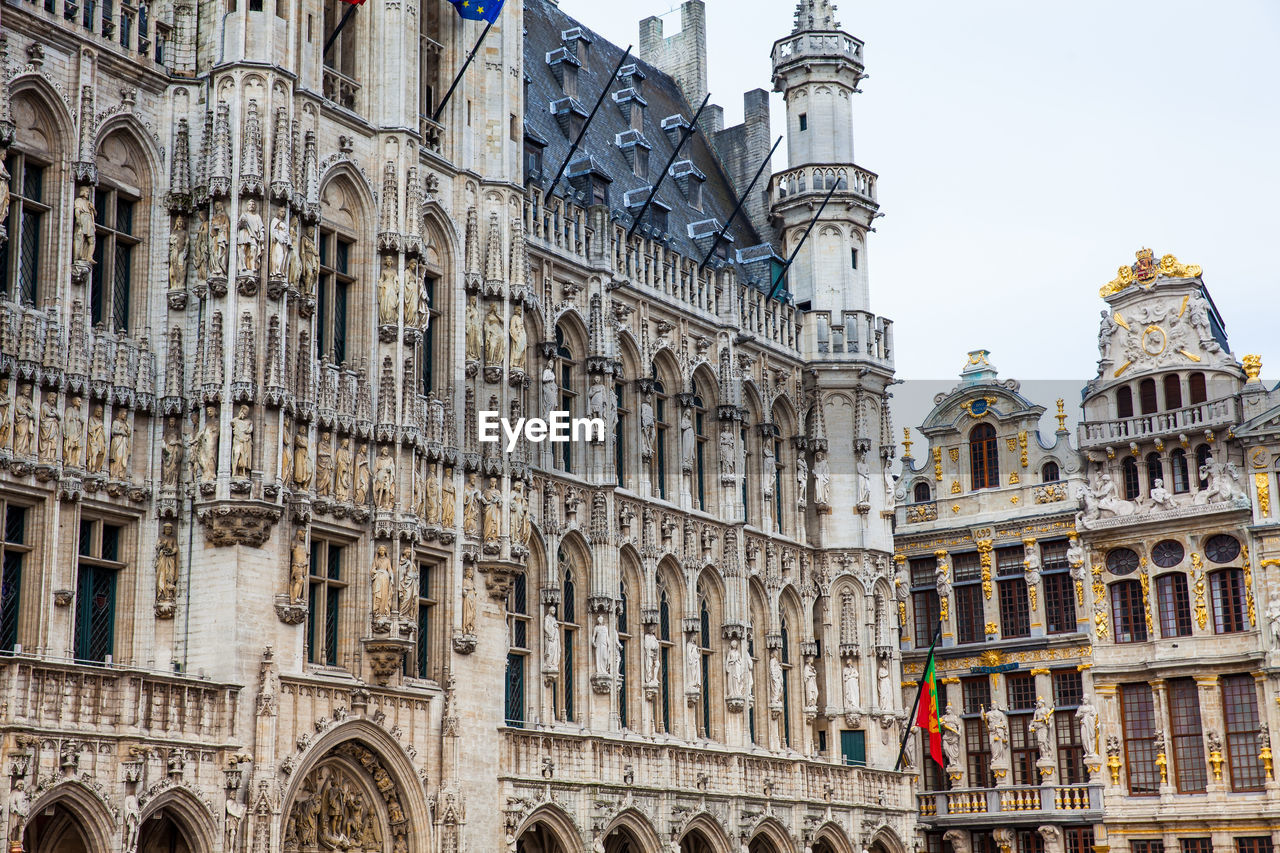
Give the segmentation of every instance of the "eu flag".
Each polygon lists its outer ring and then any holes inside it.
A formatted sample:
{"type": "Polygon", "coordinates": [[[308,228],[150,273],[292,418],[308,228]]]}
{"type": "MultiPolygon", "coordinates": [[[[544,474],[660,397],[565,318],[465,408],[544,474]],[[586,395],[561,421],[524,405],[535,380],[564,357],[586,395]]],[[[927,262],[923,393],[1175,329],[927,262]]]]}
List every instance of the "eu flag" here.
{"type": "Polygon", "coordinates": [[[493,24],[500,14],[505,0],[449,0],[462,18],[472,20],[483,20],[493,24]]]}

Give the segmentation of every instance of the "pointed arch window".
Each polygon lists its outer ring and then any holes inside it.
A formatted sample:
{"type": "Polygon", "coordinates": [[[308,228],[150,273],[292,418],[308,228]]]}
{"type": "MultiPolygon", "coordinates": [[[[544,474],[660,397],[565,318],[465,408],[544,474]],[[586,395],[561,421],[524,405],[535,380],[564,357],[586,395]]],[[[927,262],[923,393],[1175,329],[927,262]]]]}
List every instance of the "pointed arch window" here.
{"type": "MultiPolygon", "coordinates": [[[[563,575],[561,588],[562,602],[560,612],[562,639],[561,683],[563,695],[563,700],[561,705],[562,719],[566,722],[575,722],[575,643],[578,631],[576,620],[576,586],[573,576],[572,568],[566,568],[563,575]]],[[[568,562],[562,550],[560,554],[561,564],[568,562]]]]}
{"type": "Polygon", "coordinates": [[[615,421],[615,465],[617,482],[620,487],[629,488],[627,462],[628,456],[627,431],[631,412],[628,406],[625,391],[625,384],[620,377],[614,381],[614,390],[617,415],[615,421]]]}
{"type": "MultiPolygon", "coordinates": [[[[568,342],[562,326],[558,324],[555,331],[556,355],[559,362],[560,408],[572,417],[575,411],[576,391],[576,375],[578,366],[568,342]]],[[[573,441],[558,442],[560,468],[567,473],[573,473],[573,441]]]]}
{"type": "Polygon", "coordinates": [[[659,640],[660,674],[661,731],[671,734],[671,669],[670,664],[672,640],[670,604],[666,587],[660,583],[659,588],[659,640]]]}
{"type": "Polygon", "coordinates": [[[695,441],[693,467],[694,486],[693,497],[696,508],[703,511],[708,511],[705,476],[705,467],[707,438],[705,429],[706,409],[696,381],[692,383],[691,405],[695,441]]]}
{"type": "Polygon", "coordinates": [[[509,635],[509,643],[506,666],[504,718],[508,726],[523,727],[526,719],[525,710],[525,673],[530,652],[529,648],[530,618],[528,604],[528,587],[527,574],[522,572],[516,576],[507,598],[506,613],[509,635]]]}
{"type": "Polygon", "coordinates": [[[39,282],[47,278],[44,271],[45,259],[46,222],[51,221],[51,207],[46,202],[46,164],[16,149],[10,149],[7,164],[10,174],[11,192],[7,222],[8,240],[0,245],[0,288],[10,299],[27,305],[36,304],[39,297],[39,282]]]}
{"type": "Polygon", "coordinates": [[[791,658],[789,628],[787,618],[783,615],[780,619],[780,629],[781,641],[780,658],[782,674],[783,736],[784,743],[788,747],[792,746],[791,706],[790,695],[791,658]]]}
{"type": "Polygon", "coordinates": [[[996,432],[992,425],[984,423],[975,427],[970,433],[969,439],[971,470],[971,489],[976,490],[990,488],[996,488],[1000,485],[998,451],[996,432]]]}
{"type": "Polygon", "coordinates": [[[319,251],[320,269],[317,285],[316,308],[316,342],[318,358],[327,358],[334,363],[341,365],[347,361],[349,294],[354,284],[355,242],[334,230],[322,227],[319,236],[319,251]]]}
{"type": "Polygon", "coordinates": [[[667,452],[669,424],[668,419],[668,398],[664,384],[658,377],[656,366],[651,371],[652,380],[655,430],[652,467],[652,480],[654,489],[659,499],[668,500],[667,481],[667,452]]]}
{"type": "Polygon", "coordinates": [[[628,680],[628,652],[631,642],[631,636],[629,628],[629,602],[628,589],[625,580],[619,580],[619,600],[616,619],[616,627],[618,638],[618,672],[619,720],[622,727],[626,729],[629,725],[628,703],[629,699],[628,680]]]}
{"type": "Polygon", "coordinates": [[[434,368],[436,359],[435,336],[436,327],[441,314],[437,300],[438,283],[440,279],[439,271],[429,267],[423,278],[420,311],[425,311],[427,319],[420,346],[419,357],[422,394],[426,395],[432,391],[437,390],[435,381],[437,377],[434,368]]]}
{"type": "Polygon", "coordinates": [[[95,326],[101,326],[119,332],[130,331],[130,303],[135,264],[135,251],[141,240],[135,235],[135,211],[141,212],[138,197],[105,184],[97,189],[95,197],[96,218],[95,223],[96,240],[89,298],[91,323],[95,326]]]}
{"type": "Polygon", "coordinates": [[[711,662],[712,653],[711,644],[711,618],[706,594],[699,583],[699,642],[702,690],[701,691],[701,735],[709,739],[713,737],[712,721],[711,678],[712,669],[711,662]]]}
{"type": "MultiPolygon", "coordinates": [[[[772,436],[764,440],[772,441],[774,462],[772,474],[773,479],[774,511],[776,527],[779,532],[784,532],[784,510],[782,468],[781,462],[783,446],[776,424],[772,429],[772,436]]],[[[764,472],[767,477],[769,472],[764,472]]]]}

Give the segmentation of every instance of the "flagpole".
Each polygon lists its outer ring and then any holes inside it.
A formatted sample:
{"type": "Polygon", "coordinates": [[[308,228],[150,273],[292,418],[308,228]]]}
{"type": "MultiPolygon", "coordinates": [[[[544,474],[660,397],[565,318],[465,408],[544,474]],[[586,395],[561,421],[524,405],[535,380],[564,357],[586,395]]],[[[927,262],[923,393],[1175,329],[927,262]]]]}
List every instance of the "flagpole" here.
{"type": "Polygon", "coordinates": [[[895,773],[901,766],[907,742],[912,729],[922,695],[925,680],[924,676],[929,670],[930,666],[934,659],[936,647],[941,635],[941,622],[935,632],[918,686],[917,692],[900,745],[900,750],[894,768],[895,773]]]}
{"type": "Polygon", "coordinates": [[[494,24],[497,18],[488,22],[470,53],[432,116],[432,120],[438,123],[441,114],[460,83],[462,78],[494,24]]]}
{"type": "Polygon", "coordinates": [[[596,103],[578,133],[565,159],[555,177],[544,193],[544,203],[549,200],[559,182],[579,147],[604,100],[622,68],[631,54],[632,46],[629,45],[602,90],[596,103]]]}

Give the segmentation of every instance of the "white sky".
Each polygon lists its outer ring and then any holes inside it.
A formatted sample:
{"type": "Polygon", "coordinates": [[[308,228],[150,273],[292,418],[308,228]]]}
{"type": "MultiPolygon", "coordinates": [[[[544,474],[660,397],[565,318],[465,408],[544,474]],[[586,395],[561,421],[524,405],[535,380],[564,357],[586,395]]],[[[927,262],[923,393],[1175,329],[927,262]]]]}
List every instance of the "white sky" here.
{"type": "MultiPolygon", "coordinates": [[[[910,380],[955,379],[969,349],[988,348],[1003,378],[1072,380],[1076,388],[1095,373],[1100,288],[1143,246],[1203,266],[1206,283],[1225,320],[1234,354],[1261,353],[1268,385],[1280,380],[1280,268],[1271,249],[1280,230],[1280,50],[1280,1],[1084,0],[1056,4],[990,0],[846,0],[836,12],[845,30],[865,41],[868,76],[855,102],[856,161],[879,175],[878,194],[884,214],[869,242],[872,308],[895,321],[898,376],[910,380]]],[[[743,89],[770,88],[771,43],[792,31],[793,0],[707,0],[711,91],[730,125],[741,121],[743,89]]],[[[665,15],[679,0],[560,0],[563,9],[614,42],[638,44],[638,20],[650,14],[665,15]]],[[[775,94],[772,113],[779,133],[783,106],[775,94]]],[[[679,13],[664,17],[668,34],[679,29],[679,13]]]]}

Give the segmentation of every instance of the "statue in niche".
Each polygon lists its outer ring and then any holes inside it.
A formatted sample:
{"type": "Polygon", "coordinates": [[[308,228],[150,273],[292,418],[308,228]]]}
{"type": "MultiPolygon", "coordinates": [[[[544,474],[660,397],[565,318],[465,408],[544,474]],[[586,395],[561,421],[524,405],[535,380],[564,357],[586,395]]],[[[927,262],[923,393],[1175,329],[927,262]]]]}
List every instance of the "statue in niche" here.
{"type": "Polygon", "coordinates": [[[123,811],[123,845],[122,849],[128,853],[136,853],[138,843],[141,820],[140,805],[136,794],[130,793],[124,798],[123,811]]]}
{"type": "Polygon", "coordinates": [[[777,465],[774,447],[774,442],[772,438],[766,437],[762,440],[762,489],[764,498],[769,501],[774,497],[777,475],[777,465]]]}
{"type": "Polygon", "coordinates": [[[441,525],[447,529],[454,526],[456,514],[456,490],[453,480],[453,468],[446,468],[444,474],[442,485],[441,514],[441,525]]]}
{"type": "Polygon", "coordinates": [[[419,281],[419,268],[417,258],[410,257],[406,264],[403,292],[403,321],[406,328],[419,326],[419,301],[421,294],[421,289],[419,281]]]}
{"type": "Polygon", "coordinates": [[[63,435],[63,458],[64,464],[73,467],[80,467],[83,462],[85,421],[82,398],[76,395],[65,413],[63,435]]]}
{"type": "Polygon", "coordinates": [[[558,402],[558,388],[554,371],[549,363],[544,368],[541,378],[541,394],[542,412],[547,415],[556,409],[558,402]]]}
{"type": "Polygon", "coordinates": [[[482,356],[482,330],[478,304],[478,297],[473,293],[468,298],[465,314],[465,358],[469,361],[479,361],[482,356]]]}
{"type": "Polygon", "coordinates": [[[276,212],[271,221],[269,232],[270,240],[269,267],[269,275],[274,278],[282,278],[286,276],[290,241],[290,231],[286,218],[286,211],[282,208],[276,212]]]}
{"type": "Polygon", "coordinates": [[[815,504],[820,507],[829,507],[831,503],[831,493],[830,488],[831,474],[826,452],[819,450],[815,455],[815,460],[813,470],[815,504]]]}
{"type": "Polygon", "coordinates": [[[353,453],[350,446],[350,438],[343,436],[340,441],[336,454],[334,495],[335,499],[341,502],[350,501],[353,483],[353,453]]]}
{"type": "Polygon", "coordinates": [[[209,218],[206,211],[200,210],[197,215],[199,222],[194,237],[190,238],[189,247],[189,255],[198,281],[202,283],[208,279],[210,263],[210,232],[209,218]]]}
{"type": "Polygon", "coordinates": [[[512,487],[511,508],[511,534],[513,542],[522,546],[527,545],[531,532],[531,524],[528,503],[525,493],[525,483],[518,480],[512,487]]]}
{"type": "Polygon", "coordinates": [[[513,312],[510,324],[510,365],[512,370],[524,371],[526,367],[527,335],[523,308],[517,305],[513,312]]]}
{"type": "Polygon", "coordinates": [[[643,676],[645,685],[656,686],[659,682],[659,657],[660,645],[657,635],[657,624],[650,623],[645,626],[645,631],[642,642],[643,660],[643,676]]]}
{"type": "Polygon", "coordinates": [[[57,392],[46,392],[43,397],[41,408],[39,430],[39,447],[38,451],[39,459],[42,463],[51,464],[56,463],[62,438],[61,429],[61,417],[57,404],[57,392]]]}
{"type": "Polygon", "coordinates": [[[129,468],[132,445],[132,429],[128,421],[127,411],[123,408],[118,408],[115,412],[111,427],[110,452],[110,478],[117,480],[127,480],[129,475],[129,468]]]}
{"type": "Polygon", "coordinates": [[[161,534],[158,538],[156,548],[156,603],[173,602],[176,596],[176,585],[178,570],[178,548],[173,523],[167,522],[163,525],[161,534]]]}
{"type": "Polygon", "coordinates": [[[945,712],[939,720],[941,731],[942,749],[946,762],[947,768],[959,767],[962,753],[961,746],[962,720],[956,713],[952,704],[948,703],[945,712]]]}
{"type": "Polygon", "coordinates": [[[35,430],[36,410],[32,395],[32,386],[28,383],[22,383],[19,388],[19,392],[15,400],[14,425],[14,454],[20,456],[30,456],[32,447],[32,442],[35,430]]]}
{"type": "Polygon", "coordinates": [[[869,465],[864,454],[858,457],[855,467],[857,478],[857,499],[860,504],[869,504],[871,497],[871,478],[869,465]]]}
{"type": "Polygon", "coordinates": [[[172,488],[177,486],[180,474],[179,472],[182,453],[182,440],[180,431],[177,427],[177,420],[171,416],[166,422],[161,450],[161,486],[172,488]]]}
{"type": "Polygon", "coordinates": [[[652,403],[647,395],[641,400],[640,413],[640,428],[642,444],[642,454],[643,458],[649,458],[653,455],[656,424],[654,410],[652,403]]]}
{"type": "Polygon", "coordinates": [[[220,435],[220,427],[217,410],[211,406],[206,408],[204,425],[196,439],[196,458],[202,480],[213,481],[217,477],[218,454],[218,443],[220,435]]]}
{"type": "Polygon", "coordinates": [[[588,417],[594,417],[605,418],[607,410],[607,389],[601,376],[593,375],[591,384],[588,393],[588,417]]]}
{"type": "Polygon", "coordinates": [[[251,198],[246,201],[245,211],[240,214],[237,224],[237,239],[239,272],[243,274],[256,274],[260,271],[262,249],[265,233],[264,223],[257,210],[257,202],[251,198]]]}
{"type": "Polygon", "coordinates": [[[223,201],[219,200],[214,203],[214,212],[210,220],[209,237],[210,235],[209,263],[211,276],[225,278],[228,271],[231,223],[223,201]]]}
{"type": "Polygon", "coordinates": [[[331,433],[327,431],[321,434],[316,453],[316,468],[315,491],[318,496],[328,497],[333,491],[335,467],[333,454],[331,448],[331,433]]]}
{"type": "MultiPolygon", "coordinates": [[[[88,422],[87,439],[87,462],[86,466],[89,473],[100,473],[105,463],[107,441],[106,436],[103,407],[98,403],[93,409],[88,422]]],[[[17,416],[15,412],[15,427],[17,423],[17,416]]],[[[15,453],[17,444],[15,433],[15,453]]]]}
{"type": "Polygon", "coordinates": [[[467,635],[474,635],[476,628],[477,604],[477,594],[474,577],[474,567],[470,564],[465,564],[462,588],[462,617],[461,622],[462,632],[467,635]]]}
{"type": "Polygon", "coordinates": [[[861,707],[860,682],[860,673],[857,659],[851,656],[845,658],[842,668],[842,690],[845,709],[846,713],[861,707]]]}
{"type": "Polygon", "coordinates": [[[247,478],[251,475],[253,450],[252,441],[254,427],[249,415],[248,406],[242,404],[238,409],[236,416],[232,419],[232,476],[238,478],[247,478]]]}
{"type": "Polygon", "coordinates": [[[415,620],[419,594],[419,585],[417,568],[413,559],[412,548],[404,547],[400,555],[398,593],[398,616],[402,622],[412,624],[415,620]]]}
{"type": "Polygon", "coordinates": [[[285,270],[285,277],[288,284],[291,288],[297,289],[301,283],[302,273],[301,238],[298,221],[295,217],[290,223],[287,240],[285,270]]]}
{"type": "Polygon", "coordinates": [[[305,296],[313,296],[316,291],[316,285],[318,281],[320,265],[319,254],[315,240],[308,229],[304,229],[301,236],[300,245],[300,291],[305,296]]]}
{"type": "Polygon", "coordinates": [[[73,260],[76,264],[93,265],[96,246],[96,210],[92,196],[92,189],[88,185],[79,187],[73,206],[73,260]]]}
{"type": "Polygon", "coordinates": [[[439,524],[441,512],[441,490],[439,465],[433,463],[430,467],[425,481],[425,517],[428,524],[439,524]]]}
{"type": "Polygon", "coordinates": [[[730,640],[729,648],[726,654],[725,663],[726,691],[727,697],[731,699],[742,699],[745,695],[745,674],[744,657],[738,639],[734,638],[730,640]]]}
{"type": "Polygon", "coordinates": [[[812,658],[806,658],[803,668],[803,676],[805,707],[813,708],[817,706],[819,695],[817,671],[812,658]]]}
{"type": "Polygon", "coordinates": [[[731,425],[725,422],[721,427],[719,438],[719,461],[721,477],[733,477],[736,472],[736,464],[735,441],[731,425]]]}
{"type": "Polygon", "coordinates": [[[498,303],[491,302],[485,318],[484,328],[485,336],[485,366],[501,366],[505,355],[506,345],[506,333],[503,319],[500,312],[498,303]]]}
{"type": "Polygon", "coordinates": [[[783,700],[783,672],[778,652],[775,650],[770,652],[768,666],[769,672],[770,704],[781,704],[783,700]]]}
{"type": "Polygon", "coordinates": [[[612,673],[613,652],[614,650],[609,627],[606,623],[605,616],[601,614],[596,616],[596,622],[592,634],[592,643],[594,663],[594,675],[598,677],[609,677],[612,673]]]}
{"type": "Polygon", "coordinates": [[[11,197],[10,190],[11,176],[6,167],[4,158],[0,156],[0,226],[3,226],[7,219],[9,206],[11,197]]]}
{"type": "Polygon", "coordinates": [[[545,611],[542,622],[543,658],[543,671],[555,672],[559,670],[560,656],[560,647],[559,624],[555,604],[548,604],[545,611]]]}
{"type": "Polygon", "coordinates": [[[291,602],[296,603],[303,601],[306,591],[307,580],[310,570],[310,556],[306,541],[307,537],[306,529],[300,528],[295,532],[294,542],[291,548],[289,597],[291,602]]]}
{"type": "Polygon", "coordinates": [[[293,477],[295,485],[300,489],[306,490],[310,486],[313,474],[312,463],[310,457],[310,443],[305,424],[294,434],[293,467],[293,477]]]}
{"type": "Polygon", "coordinates": [[[11,400],[9,396],[9,381],[6,377],[0,380],[0,449],[8,449],[12,438],[12,427],[11,400]]]}
{"type": "Polygon", "coordinates": [[[292,471],[292,457],[291,453],[292,445],[292,424],[290,418],[286,415],[283,419],[282,427],[280,433],[280,480],[286,481],[290,480],[292,471]]]}
{"type": "MultiPolygon", "coordinates": [[[[22,849],[22,839],[30,814],[30,799],[25,789],[25,782],[20,778],[16,778],[13,789],[10,793],[8,802],[9,822],[9,840],[17,845],[10,849],[22,849]]],[[[0,161],[0,169],[3,169],[3,161],[0,161]]]]}
{"type": "Polygon", "coordinates": [[[185,216],[180,215],[175,218],[168,245],[169,285],[169,290],[181,290],[185,288],[186,282],[188,254],[188,236],[185,216]]]}
{"type": "Polygon", "coordinates": [[[877,670],[877,695],[878,705],[881,710],[887,710],[892,708],[891,668],[887,657],[883,657],[878,661],[877,670]]]}
{"type": "Polygon", "coordinates": [[[368,445],[362,443],[357,454],[356,463],[355,482],[353,496],[354,501],[358,506],[367,503],[371,480],[368,459],[368,445]]]}
{"type": "Polygon", "coordinates": [[[797,451],[796,458],[796,474],[797,496],[797,504],[800,509],[804,509],[807,504],[808,478],[809,473],[804,451],[797,451]]]}
{"type": "Polygon", "coordinates": [[[388,255],[383,257],[377,290],[378,320],[380,325],[393,325],[397,322],[400,303],[399,283],[395,257],[388,255]]]}
{"type": "Polygon", "coordinates": [[[702,690],[701,656],[701,651],[695,639],[695,634],[691,633],[686,636],[685,647],[685,666],[686,688],[690,692],[702,690]]]}
{"type": "Polygon", "coordinates": [[[484,505],[483,521],[484,541],[497,541],[501,534],[502,491],[497,485],[496,478],[490,477],[482,498],[484,505]]]}
{"type": "Polygon", "coordinates": [[[388,449],[385,445],[379,448],[378,455],[374,467],[373,497],[376,508],[383,511],[389,511],[394,508],[395,500],[395,473],[394,462],[389,454],[388,449]]]}
{"type": "Polygon", "coordinates": [[[480,510],[481,495],[477,482],[477,476],[474,472],[468,475],[467,483],[464,489],[463,525],[466,536],[478,537],[481,533],[480,510]]]}
{"type": "Polygon", "coordinates": [[[392,565],[386,544],[381,544],[377,547],[371,574],[372,594],[372,610],[375,621],[389,621],[391,617],[393,586],[392,565]]]}
{"type": "Polygon", "coordinates": [[[1097,726],[1098,712],[1087,695],[1082,698],[1081,704],[1076,710],[1074,718],[1079,730],[1080,737],[1086,759],[1094,759],[1098,757],[1098,733],[1097,726]]]}
{"type": "Polygon", "coordinates": [[[682,468],[687,471],[692,470],[695,454],[696,443],[692,410],[686,406],[681,413],[680,427],[682,468]]]}

